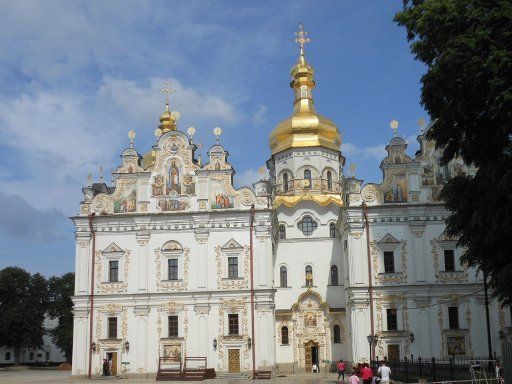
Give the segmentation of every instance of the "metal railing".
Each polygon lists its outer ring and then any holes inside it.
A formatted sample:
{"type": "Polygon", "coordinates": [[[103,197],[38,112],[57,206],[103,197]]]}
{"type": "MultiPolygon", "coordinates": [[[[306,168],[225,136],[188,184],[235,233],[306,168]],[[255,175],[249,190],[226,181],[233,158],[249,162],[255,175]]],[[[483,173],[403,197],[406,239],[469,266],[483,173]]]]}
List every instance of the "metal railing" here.
{"type": "Polygon", "coordinates": [[[322,178],[310,179],[305,179],[294,179],[290,180],[286,183],[276,184],[273,189],[274,195],[288,195],[292,196],[297,194],[310,193],[315,193],[319,194],[326,193],[342,193],[341,183],[322,178]]]}
{"type": "MultiPolygon", "coordinates": [[[[416,382],[420,379],[425,379],[429,382],[472,380],[470,366],[478,361],[483,361],[488,362],[487,357],[463,357],[437,358],[423,358],[411,359],[405,358],[399,361],[386,361],[386,365],[391,369],[391,376],[394,381],[399,381],[407,383],[416,382]]],[[[494,367],[487,364],[482,364],[481,369],[486,371],[491,377],[494,372],[494,367]]],[[[376,372],[382,361],[377,360],[371,362],[372,369],[376,372]]]]}

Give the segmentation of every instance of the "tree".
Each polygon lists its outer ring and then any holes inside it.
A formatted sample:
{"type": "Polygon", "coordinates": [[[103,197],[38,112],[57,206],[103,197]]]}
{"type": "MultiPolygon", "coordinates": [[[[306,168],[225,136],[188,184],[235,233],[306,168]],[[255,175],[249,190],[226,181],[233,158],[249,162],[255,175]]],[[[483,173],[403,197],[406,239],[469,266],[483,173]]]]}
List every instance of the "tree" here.
{"type": "Polygon", "coordinates": [[[64,352],[67,362],[71,362],[72,354],[73,332],[73,312],[72,314],[73,305],[71,297],[74,293],[74,281],[75,277],[74,273],[68,273],[60,277],[53,277],[48,280],[49,290],[49,302],[48,313],[50,317],[59,319],[58,326],[51,331],[52,341],[64,352]]]}
{"type": "Polygon", "coordinates": [[[44,330],[43,324],[47,305],[47,283],[45,279],[42,275],[38,274],[31,275],[23,269],[16,267],[8,267],[0,271],[0,345],[13,348],[15,363],[19,364],[19,353],[24,348],[37,348],[42,346],[44,330]]]}
{"type": "Polygon", "coordinates": [[[395,15],[395,21],[406,28],[412,51],[416,58],[426,64],[427,70],[421,80],[422,85],[421,102],[434,122],[427,137],[436,141],[436,146],[444,151],[442,162],[446,163],[457,156],[478,168],[475,176],[462,175],[456,176],[445,184],[441,195],[451,213],[447,221],[447,234],[459,238],[458,245],[466,249],[461,260],[484,271],[490,278],[489,283],[495,295],[505,304],[512,304],[512,266],[510,254],[512,242],[512,4],[509,0],[404,0],[404,9],[395,15]]]}

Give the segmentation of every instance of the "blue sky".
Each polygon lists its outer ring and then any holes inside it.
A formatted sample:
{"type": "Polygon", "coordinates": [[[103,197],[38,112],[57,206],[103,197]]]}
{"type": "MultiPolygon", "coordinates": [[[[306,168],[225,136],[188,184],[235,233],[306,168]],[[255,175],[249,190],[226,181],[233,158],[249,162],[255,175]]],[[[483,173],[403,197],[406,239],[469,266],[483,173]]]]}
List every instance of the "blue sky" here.
{"type": "Polygon", "coordinates": [[[185,131],[191,124],[197,128],[196,141],[204,144],[203,155],[214,142],[213,127],[223,127],[221,142],[230,153],[230,160],[237,172],[236,184],[249,184],[259,177],[257,171],[269,157],[268,136],[275,125],[291,113],[292,105],[289,71],[298,58],[298,47],[293,41],[298,22],[302,21],[312,41],[306,47],[306,57],[316,72],[315,104],[318,112],[336,122],[342,136],[342,151],[349,163],[357,164],[356,176],[368,182],[381,182],[379,166],[386,144],[393,135],[388,123],[395,118],[400,123],[399,134],[410,139],[409,154],[418,149],[414,139],[419,130],[416,120],[427,117],[420,104],[420,77],[426,69],[411,56],[404,30],[392,22],[393,16],[401,7],[401,1],[227,1],[101,1],[3,1],[0,17],[0,197],[0,267],[16,265],[48,276],[72,271],[74,267],[74,232],[68,217],[77,214],[88,172],[92,172],[97,180],[99,165],[104,166],[106,177],[119,161],[119,155],[128,145],[127,131],[136,130],[135,146],[140,153],[147,152],[156,139],[154,133],[165,101],[159,91],[164,80],[170,79],[177,91],[171,98],[172,108],[182,112],[178,127],[185,131]]]}

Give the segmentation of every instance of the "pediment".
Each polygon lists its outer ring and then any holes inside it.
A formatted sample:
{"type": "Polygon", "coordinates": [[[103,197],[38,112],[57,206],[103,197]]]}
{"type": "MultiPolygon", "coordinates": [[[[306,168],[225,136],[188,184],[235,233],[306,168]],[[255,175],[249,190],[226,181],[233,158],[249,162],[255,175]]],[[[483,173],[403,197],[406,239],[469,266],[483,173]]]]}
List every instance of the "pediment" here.
{"type": "Polygon", "coordinates": [[[123,253],[124,251],[118,245],[113,242],[114,243],[112,243],[101,252],[103,253],[123,253]]]}
{"type": "Polygon", "coordinates": [[[233,239],[230,239],[225,245],[220,248],[224,250],[242,249],[243,247],[238,242],[233,239]]]}
{"type": "Polygon", "coordinates": [[[378,243],[379,245],[388,244],[397,244],[401,242],[398,240],[390,234],[388,232],[378,243]]]}
{"type": "Polygon", "coordinates": [[[456,241],[459,240],[455,237],[449,236],[444,232],[439,236],[438,241],[441,242],[456,241]]]}
{"type": "Polygon", "coordinates": [[[172,240],[167,242],[162,246],[161,251],[163,252],[178,251],[182,251],[183,249],[183,248],[179,242],[172,240]]]}

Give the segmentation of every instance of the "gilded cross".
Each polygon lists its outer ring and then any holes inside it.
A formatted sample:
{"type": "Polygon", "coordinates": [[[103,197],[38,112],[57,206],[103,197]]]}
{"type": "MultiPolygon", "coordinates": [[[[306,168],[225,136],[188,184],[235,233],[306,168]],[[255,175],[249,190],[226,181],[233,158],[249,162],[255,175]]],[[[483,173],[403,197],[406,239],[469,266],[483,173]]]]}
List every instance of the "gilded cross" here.
{"type": "Polygon", "coordinates": [[[168,112],[169,110],[169,98],[172,93],[176,92],[176,90],[171,88],[171,82],[169,81],[164,81],[164,88],[159,91],[166,95],[166,106],[168,112]]]}
{"type": "Polygon", "coordinates": [[[299,23],[299,30],[294,34],[298,37],[295,38],[295,42],[299,44],[301,52],[301,54],[303,53],[304,45],[305,44],[310,42],[310,40],[307,36],[309,32],[304,31],[302,23],[299,23]]]}

